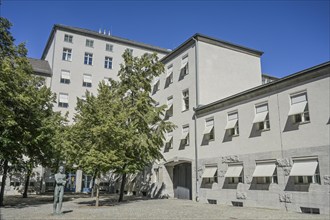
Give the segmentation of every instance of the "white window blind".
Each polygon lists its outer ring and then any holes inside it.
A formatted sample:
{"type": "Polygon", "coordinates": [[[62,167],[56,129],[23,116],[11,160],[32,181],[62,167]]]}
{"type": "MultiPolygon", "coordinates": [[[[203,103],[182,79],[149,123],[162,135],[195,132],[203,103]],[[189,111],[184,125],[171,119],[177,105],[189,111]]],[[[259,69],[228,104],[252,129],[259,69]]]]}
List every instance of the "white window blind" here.
{"type": "Polygon", "coordinates": [[[206,120],[205,124],[205,128],[203,133],[204,135],[206,134],[210,134],[214,126],[214,119],[209,119],[211,120],[206,120]]]}
{"type": "Polygon", "coordinates": [[[84,74],[83,77],[83,81],[87,83],[92,83],[92,76],[87,74],[84,74]]]}
{"type": "Polygon", "coordinates": [[[170,76],[173,72],[173,66],[172,65],[168,67],[167,70],[166,78],[170,76]]]}
{"type": "Polygon", "coordinates": [[[61,78],[64,79],[70,80],[70,72],[65,70],[62,70],[61,73],[61,78]]]}
{"type": "Polygon", "coordinates": [[[205,169],[203,173],[202,178],[213,178],[217,170],[217,167],[215,166],[208,166],[206,167],[205,168],[205,169]]]}
{"type": "Polygon", "coordinates": [[[59,102],[64,103],[68,103],[68,94],[60,93],[59,96],[59,102]]]}

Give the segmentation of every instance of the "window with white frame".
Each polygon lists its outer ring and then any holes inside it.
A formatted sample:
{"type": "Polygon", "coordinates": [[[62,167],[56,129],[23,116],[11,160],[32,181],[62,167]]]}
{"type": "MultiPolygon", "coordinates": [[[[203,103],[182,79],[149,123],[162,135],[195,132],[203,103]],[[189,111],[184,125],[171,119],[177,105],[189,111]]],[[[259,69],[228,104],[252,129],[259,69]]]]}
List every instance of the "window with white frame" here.
{"type": "Polygon", "coordinates": [[[189,144],[189,125],[184,125],[183,127],[182,125],[182,129],[181,144],[184,146],[188,146],[189,144]]]}
{"type": "Polygon", "coordinates": [[[68,34],[65,34],[64,37],[64,41],[70,43],[74,42],[73,41],[73,36],[68,34]]]}
{"type": "Polygon", "coordinates": [[[184,111],[189,109],[189,90],[187,89],[183,91],[182,94],[182,110],[184,111]]]}
{"type": "Polygon", "coordinates": [[[155,77],[153,81],[153,85],[152,94],[155,94],[158,90],[159,92],[160,82],[160,78],[159,77],[155,77]]]}
{"type": "Polygon", "coordinates": [[[203,134],[206,138],[207,136],[208,141],[213,141],[215,139],[214,122],[214,118],[209,118],[205,120],[205,128],[203,134]]]}
{"type": "Polygon", "coordinates": [[[94,45],[94,41],[90,39],[86,39],[86,47],[91,47],[92,49],[94,45]]]}
{"type": "Polygon", "coordinates": [[[84,64],[88,65],[92,65],[93,63],[93,55],[94,54],[90,53],[85,52],[84,60],[84,64]]]}
{"type": "Polygon", "coordinates": [[[171,84],[173,83],[173,65],[170,65],[167,69],[166,78],[165,87],[167,87],[171,84]]]}
{"type": "Polygon", "coordinates": [[[173,116],[173,96],[171,96],[167,98],[167,104],[166,113],[166,117],[170,117],[173,116]]]}
{"type": "Polygon", "coordinates": [[[238,117],[238,113],[237,111],[235,112],[228,113],[227,120],[227,124],[225,128],[229,133],[230,136],[238,136],[239,134],[238,117]]]}
{"type": "Polygon", "coordinates": [[[263,184],[278,183],[277,178],[277,168],[275,162],[276,161],[257,161],[256,163],[256,167],[252,176],[254,177],[252,178],[256,178],[256,183],[259,184],[263,184]]]}
{"type": "Polygon", "coordinates": [[[70,82],[70,71],[65,70],[61,70],[61,74],[60,83],[67,84],[71,83],[70,82]]]}
{"type": "Polygon", "coordinates": [[[241,163],[230,163],[229,165],[228,163],[228,168],[225,174],[225,178],[228,178],[228,183],[232,184],[243,183],[244,179],[243,178],[244,174],[243,169],[243,164],[241,163]]]}
{"type": "Polygon", "coordinates": [[[111,44],[106,44],[106,51],[113,52],[113,45],[111,44]]]}
{"type": "Polygon", "coordinates": [[[316,183],[320,184],[320,176],[318,159],[316,158],[307,157],[305,158],[292,158],[293,162],[293,166],[292,167],[289,175],[290,177],[294,177],[294,183],[297,184],[305,184],[316,183]]]}
{"type": "Polygon", "coordinates": [[[180,75],[180,79],[184,78],[185,75],[189,74],[189,70],[188,59],[188,55],[186,55],[182,58],[181,62],[180,75]]]}
{"type": "Polygon", "coordinates": [[[204,171],[202,175],[202,184],[210,184],[218,182],[217,177],[217,169],[218,171],[217,165],[205,165],[205,167],[204,171]]]}
{"type": "Polygon", "coordinates": [[[67,48],[63,48],[62,60],[68,61],[72,61],[72,49],[67,48]]]}
{"type": "Polygon", "coordinates": [[[105,85],[110,86],[111,86],[110,78],[108,77],[104,77],[103,82],[104,80],[105,85]]]}
{"type": "Polygon", "coordinates": [[[68,108],[68,104],[69,104],[68,98],[69,98],[67,93],[59,93],[58,104],[59,107],[68,108]]]}
{"type": "Polygon", "coordinates": [[[112,69],[112,62],[113,58],[111,57],[105,57],[105,59],[104,68],[108,69],[112,69]]]}
{"type": "Polygon", "coordinates": [[[168,132],[166,136],[165,143],[165,148],[170,149],[174,148],[173,147],[173,132],[168,132]]]}
{"type": "Polygon", "coordinates": [[[258,129],[258,130],[265,131],[263,130],[268,130],[270,129],[269,114],[268,107],[268,103],[264,103],[255,106],[255,116],[253,122],[253,123],[257,125],[258,129]]]}
{"type": "Polygon", "coordinates": [[[83,77],[83,86],[86,87],[92,87],[92,75],[88,74],[84,74],[83,77]]]}
{"type": "Polygon", "coordinates": [[[294,123],[305,123],[310,121],[308,105],[307,94],[306,92],[300,92],[302,93],[298,93],[290,95],[291,105],[290,110],[288,115],[292,117],[294,123]]]}

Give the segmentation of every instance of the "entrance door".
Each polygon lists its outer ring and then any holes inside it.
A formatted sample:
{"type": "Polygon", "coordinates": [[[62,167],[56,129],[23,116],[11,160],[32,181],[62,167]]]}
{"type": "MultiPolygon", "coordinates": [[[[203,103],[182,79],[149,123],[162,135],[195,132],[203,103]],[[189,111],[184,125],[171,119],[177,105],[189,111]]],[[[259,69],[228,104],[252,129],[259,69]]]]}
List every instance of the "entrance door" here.
{"type": "Polygon", "coordinates": [[[191,200],[192,198],[192,194],[191,190],[192,186],[191,164],[189,163],[183,163],[181,164],[175,165],[173,169],[173,179],[174,193],[174,197],[180,199],[187,199],[191,200]]]}

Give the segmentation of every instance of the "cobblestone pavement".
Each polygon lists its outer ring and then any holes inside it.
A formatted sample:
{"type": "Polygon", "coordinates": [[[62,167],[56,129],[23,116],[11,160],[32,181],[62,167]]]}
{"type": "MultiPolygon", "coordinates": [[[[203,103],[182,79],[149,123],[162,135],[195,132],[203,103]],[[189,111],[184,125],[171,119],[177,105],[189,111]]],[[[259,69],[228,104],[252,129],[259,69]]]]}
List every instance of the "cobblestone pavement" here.
{"type": "Polygon", "coordinates": [[[234,207],[222,205],[216,205],[204,204],[186,200],[170,199],[155,200],[149,199],[127,197],[126,202],[119,204],[116,201],[116,197],[107,195],[101,196],[100,207],[95,207],[93,199],[85,195],[66,195],[62,210],[65,214],[58,216],[51,215],[52,209],[52,195],[45,195],[41,196],[31,196],[27,199],[23,199],[19,197],[10,197],[5,198],[5,207],[0,209],[0,220],[29,219],[38,219],[42,220],[51,219],[118,219],[193,219],[283,219],[329,219],[328,215],[320,215],[304,214],[279,210],[266,209],[260,208],[234,207]]]}

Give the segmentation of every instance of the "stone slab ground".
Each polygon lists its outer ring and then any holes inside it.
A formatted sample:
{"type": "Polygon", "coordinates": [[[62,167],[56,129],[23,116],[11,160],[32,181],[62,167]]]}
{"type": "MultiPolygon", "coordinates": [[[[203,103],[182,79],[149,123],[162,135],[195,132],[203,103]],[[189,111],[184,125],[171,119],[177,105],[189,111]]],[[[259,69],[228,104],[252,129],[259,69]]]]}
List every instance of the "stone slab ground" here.
{"type": "Polygon", "coordinates": [[[5,207],[0,209],[0,220],[19,220],[38,219],[42,220],[55,219],[70,219],[74,220],[83,219],[166,219],[205,219],[203,220],[212,219],[298,219],[330,219],[330,215],[317,215],[288,212],[281,210],[276,210],[260,208],[236,207],[221,205],[204,204],[186,200],[170,199],[150,199],[135,197],[126,197],[125,202],[118,204],[116,201],[118,195],[102,195],[100,198],[100,207],[94,207],[95,200],[87,195],[65,195],[62,211],[65,213],[60,216],[54,216],[51,214],[52,210],[52,203],[53,199],[52,195],[31,195],[30,198],[24,199],[19,196],[11,196],[5,197],[5,207]]]}

